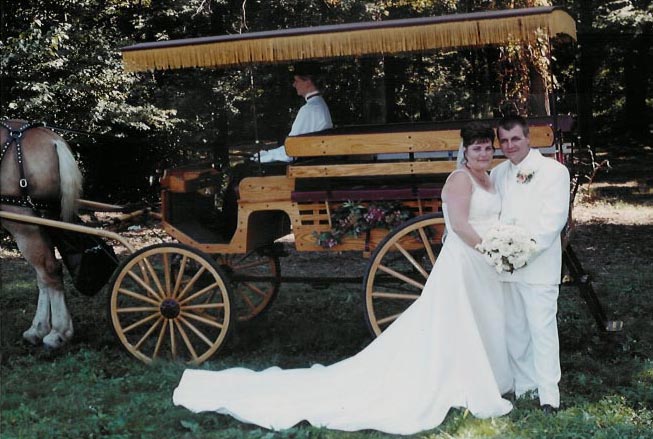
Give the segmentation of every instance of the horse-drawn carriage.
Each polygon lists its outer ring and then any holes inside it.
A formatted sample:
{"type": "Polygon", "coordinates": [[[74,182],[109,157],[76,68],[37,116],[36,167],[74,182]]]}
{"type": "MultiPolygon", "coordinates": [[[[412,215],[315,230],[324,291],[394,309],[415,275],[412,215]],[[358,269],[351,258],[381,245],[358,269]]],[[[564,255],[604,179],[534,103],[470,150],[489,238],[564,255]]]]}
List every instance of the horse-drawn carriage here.
{"type": "MultiPolygon", "coordinates": [[[[137,251],[118,235],[101,230],[1,211],[1,219],[75,230],[123,242],[128,251],[109,282],[111,324],[119,340],[132,355],[145,362],[168,356],[199,364],[213,355],[224,343],[234,322],[251,319],[265,311],[278,293],[282,280],[279,258],[285,253],[278,239],[292,232],[297,251],[357,251],[369,260],[362,281],[365,320],[374,335],[378,335],[418,297],[437,256],[444,232],[440,195],[445,176],[455,168],[462,121],[336,127],[325,131],[286,138],[286,153],[296,159],[279,175],[263,173],[242,178],[233,192],[237,202],[216,212],[214,200],[224,183],[223,174],[211,162],[165,170],[162,182],[160,221],[164,230],[178,242],[148,246],[137,251]]],[[[575,22],[566,12],[556,8],[533,8],[348,25],[329,26],[142,44],[123,49],[124,63],[129,70],[162,69],[201,66],[220,67],[314,59],[400,53],[505,44],[512,41],[531,42],[545,35],[548,40],[561,33],[575,39],[575,22]]],[[[573,118],[554,114],[530,119],[532,146],[571,165],[574,145],[573,118]]],[[[581,290],[602,330],[612,329],[587,279],[567,242],[564,263],[572,277],[582,281],[581,290]]]]}

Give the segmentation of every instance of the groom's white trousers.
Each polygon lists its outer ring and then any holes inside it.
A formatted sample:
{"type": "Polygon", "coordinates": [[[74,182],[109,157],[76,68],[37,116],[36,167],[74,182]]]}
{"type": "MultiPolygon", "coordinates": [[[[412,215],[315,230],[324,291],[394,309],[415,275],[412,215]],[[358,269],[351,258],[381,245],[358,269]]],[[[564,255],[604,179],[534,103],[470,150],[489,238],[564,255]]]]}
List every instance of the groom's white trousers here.
{"type": "Polygon", "coordinates": [[[536,285],[517,282],[503,282],[506,312],[506,332],[508,351],[515,382],[515,393],[518,397],[529,391],[537,389],[541,405],[548,404],[554,407],[559,407],[560,399],[558,384],[561,374],[559,356],[559,344],[556,315],[559,285],[536,285]]]}

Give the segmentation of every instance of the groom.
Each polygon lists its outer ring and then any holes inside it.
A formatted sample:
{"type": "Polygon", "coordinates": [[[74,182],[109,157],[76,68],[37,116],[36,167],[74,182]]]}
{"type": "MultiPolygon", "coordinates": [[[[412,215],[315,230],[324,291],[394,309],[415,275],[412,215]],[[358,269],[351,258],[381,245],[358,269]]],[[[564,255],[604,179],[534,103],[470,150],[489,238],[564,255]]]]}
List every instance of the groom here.
{"type": "Polygon", "coordinates": [[[560,404],[558,384],[560,377],[559,347],[556,318],[558,293],[561,274],[561,232],[567,220],[569,207],[569,173],[565,166],[552,159],[543,157],[539,151],[530,148],[528,123],[521,116],[509,116],[500,120],[497,131],[500,146],[507,160],[492,170],[491,177],[502,198],[501,213],[501,222],[520,226],[528,231],[536,242],[537,250],[526,266],[512,273],[503,273],[506,314],[507,343],[511,366],[514,376],[515,395],[519,397],[530,391],[537,391],[542,409],[549,414],[555,412],[560,404]]]}

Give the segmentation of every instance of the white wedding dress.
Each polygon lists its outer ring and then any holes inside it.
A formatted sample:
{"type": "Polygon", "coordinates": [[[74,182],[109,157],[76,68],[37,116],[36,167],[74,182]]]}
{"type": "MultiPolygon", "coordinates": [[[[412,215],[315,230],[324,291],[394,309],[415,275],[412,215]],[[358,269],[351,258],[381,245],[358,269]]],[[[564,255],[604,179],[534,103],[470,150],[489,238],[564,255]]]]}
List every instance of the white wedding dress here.
{"type": "MultiPolygon", "coordinates": [[[[274,367],[258,372],[242,368],[234,368],[222,371],[186,370],[173,396],[173,402],[195,412],[210,411],[230,415],[239,420],[275,430],[289,428],[304,419],[316,426],[349,431],[370,429],[397,434],[411,434],[439,426],[451,407],[465,407],[475,416],[481,418],[500,416],[510,412],[512,404],[500,396],[513,388],[505,344],[502,294],[498,276],[478,252],[470,248],[449,228],[448,236],[419,299],[376,339],[358,354],[327,367],[316,365],[309,368],[284,370],[274,367]]],[[[470,209],[470,222],[480,235],[499,219],[500,195],[485,191],[474,183],[470,209]]],[[[446,204],[444,210],[445,222],[449,223],[446,204]]]]}

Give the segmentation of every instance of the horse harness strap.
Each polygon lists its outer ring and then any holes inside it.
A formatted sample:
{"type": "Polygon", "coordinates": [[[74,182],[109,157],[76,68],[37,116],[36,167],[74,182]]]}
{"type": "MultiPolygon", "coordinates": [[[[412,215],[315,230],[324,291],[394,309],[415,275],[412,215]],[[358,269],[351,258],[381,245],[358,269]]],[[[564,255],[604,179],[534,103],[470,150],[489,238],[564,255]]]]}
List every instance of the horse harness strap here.
{"type": "Polygon", "coordinates": [[[41,210],[56,211],[60,211],[60,204],[58,200],[36,200],[32,199],[29,193],[29,185],[25,175],[23,160],[23,154],[21,144],[21,139],[24,133],[28,130],[37,127],[44,127],[45,123],[28,123],[24,124],[17,129],[14,129],[1,120],[0,125],[9,131],[9,135],[0,152],[0,162],[3,160],[6,153],[12,144],[15,144],[17,162],[19,174],[19,185],[21,196],[0,195],[0,203],[31,208],[36,211],[41,210]]]}
{"type": "Polygon", "coordinates": [[[34,209],[34,210],[57,211],[60,209],[60,204],[53,200],[45,201],[32,199],[29,195],[26,197],[22,196],[18,196],[0,195],[0,204],[5,204],[34,209]]]}

